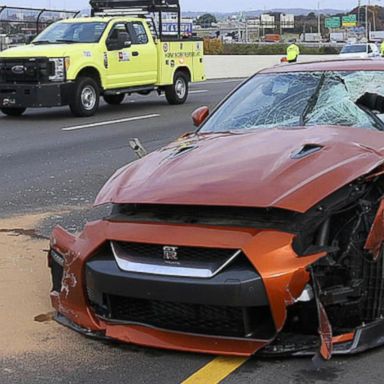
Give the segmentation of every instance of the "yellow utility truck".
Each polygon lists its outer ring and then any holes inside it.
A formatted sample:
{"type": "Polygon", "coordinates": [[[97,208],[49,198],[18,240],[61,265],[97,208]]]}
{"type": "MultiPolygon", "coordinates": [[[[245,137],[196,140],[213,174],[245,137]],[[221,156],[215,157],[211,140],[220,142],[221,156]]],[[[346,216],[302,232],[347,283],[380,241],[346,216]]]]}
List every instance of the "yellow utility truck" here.
{"type": "Polygon", "coordinates": [[[179,0],[147,0],[101,1],[91,0],[92,17],[79,18],[63,20],[51,25],[34,39],[31,44],[6,50],[0,53],[0,109],[5,115],[19,116],[28,108],[50,107],[68,105],[75,116],[85,117],[94,115],[99,107],[100,96],[106,103],[114,105],[121,104],[127,94],[137,93],[146,95],[154,91],[165,94],[166,98],[170,104],[182,104],[186,101],[190,82],[200,82],[205,80],[203,57],[203,42],[197,38],[182,36],[180,26],[180,11],[179,0]],[[162,25],[164,15],[177,14],[173,19],[177,27],[175,35],[163,34],[162,25]]]}

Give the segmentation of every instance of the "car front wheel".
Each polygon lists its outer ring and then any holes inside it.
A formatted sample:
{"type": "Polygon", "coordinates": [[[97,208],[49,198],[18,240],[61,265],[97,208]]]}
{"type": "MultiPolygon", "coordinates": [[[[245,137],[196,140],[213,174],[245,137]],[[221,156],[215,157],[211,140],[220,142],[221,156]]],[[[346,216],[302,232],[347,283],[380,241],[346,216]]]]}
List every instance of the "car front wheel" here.
{"type": "Polygon", "coordinates": [[[76,80],[74,95],[70,103],[70,108],[73,115],[80,117],[86,117],[93,116],[96,112],[99,106],[100,98],[100,91],[99,87],[97,83],[94,79],[87,77],[81,77],[76,80]]]}

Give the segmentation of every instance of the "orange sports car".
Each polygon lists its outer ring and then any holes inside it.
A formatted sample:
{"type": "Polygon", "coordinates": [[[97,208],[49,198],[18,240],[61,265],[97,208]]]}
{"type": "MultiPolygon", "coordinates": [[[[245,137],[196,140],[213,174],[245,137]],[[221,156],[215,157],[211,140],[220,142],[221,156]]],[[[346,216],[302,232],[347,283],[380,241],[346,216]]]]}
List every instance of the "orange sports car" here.
{"type": "Polygon", "coordinates": [[[384,270],[383,266],[384,210],[384,60],[349,60],[283,65],[261,71],[246,81],[219,105],[211,115],[205,106],[192,114],[197,130],[117,171],[100,191],[95,205],[112,204],[111,214],[102,220],[88,223],[82,233],[76,236],[57,226],[52,233],[49,260],[53,282],[51,298],[59,322],[89,336],[160,348],[228,355],[314,355],[329,359],[332,354],[355,353],[384,344],[384,270]]]}

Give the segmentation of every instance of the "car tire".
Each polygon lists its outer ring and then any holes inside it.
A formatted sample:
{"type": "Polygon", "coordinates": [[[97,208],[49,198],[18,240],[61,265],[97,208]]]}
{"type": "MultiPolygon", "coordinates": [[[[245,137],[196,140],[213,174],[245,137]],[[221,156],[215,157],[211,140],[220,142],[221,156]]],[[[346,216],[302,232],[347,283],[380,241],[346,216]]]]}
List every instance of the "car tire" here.
{"type": "Polygon", "coordinates": [[[89,117],[94,115],[98,109],[100,100],[100,89],[98,83],[94,79],[87,77],[79,77],[75,84],[75,88],[73,97],[69,105],[71,111],[74,116],[81,117],[89,117]]]}
{"type": "Polygon", "coordinates": [[[119,105],[123,102],[125,98],[125,94],[118,94],[116,95],[104,95],[103,97],[105,102],[110,105],[119,105]]]}
{"type": "Polygon", "coordinates": [[[11,108],[5,107],[0,109],[3,114],[10,116],[21,116],[26,110],[26,108],[11,108]]]}
{"type": "Polygon", "coordinates": [[[165,88],[165,92],[166,98],[169,104],[173,105],[177,105],[184,104],[187,99],[189,90],[189,79],[185,73],[178,71],[174,77],[174,81],[172,85],[165,88]]]}

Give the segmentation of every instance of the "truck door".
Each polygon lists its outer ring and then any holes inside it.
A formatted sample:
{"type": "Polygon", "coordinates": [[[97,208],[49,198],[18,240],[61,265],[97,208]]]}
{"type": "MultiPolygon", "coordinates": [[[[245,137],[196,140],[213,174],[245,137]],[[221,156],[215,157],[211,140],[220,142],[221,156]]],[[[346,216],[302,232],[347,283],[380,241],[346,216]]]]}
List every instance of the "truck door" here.
{"type": "Polygon", "coordinates": [[[154,84],[157,82],[158,72],[157,66],[158,64],[157,49],[152,36],[148,31],[148,30],[141,21],[128,22],[128,27],[132,40],[132,45],[131,50],[132,54],[131,67],[132,82],[136,85],[141,85],[154,84]]]}
{"type": "Polygon", "coordinates": [[[131,53],[132,49],[130,45],[132,39],[126,22],[119,22],[113,26],[106,40],[106,56],[104,62],[106,69],[107,88],[123,88],[135,85],[131,83],[132,77],[132,55],[131,53]],[[121,37],[126,35],[127,42],[126,46],[122,48],[121,41],[121,37]]]}

